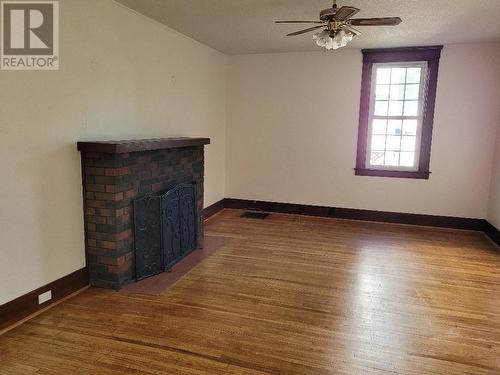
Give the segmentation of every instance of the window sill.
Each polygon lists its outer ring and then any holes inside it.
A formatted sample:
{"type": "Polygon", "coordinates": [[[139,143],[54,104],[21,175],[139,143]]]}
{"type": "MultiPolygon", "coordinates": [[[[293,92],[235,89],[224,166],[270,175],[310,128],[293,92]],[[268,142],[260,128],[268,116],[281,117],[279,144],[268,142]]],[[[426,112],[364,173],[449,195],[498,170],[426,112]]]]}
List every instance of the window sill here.
{"type": "Polygon", "coordinates": [[[397,178],[427,179],[429,178],[431,172],[409,171],[384,170],[370,169],[361,169],[355,168],[355,175],[360,176],[388,177],[397,178]]]}

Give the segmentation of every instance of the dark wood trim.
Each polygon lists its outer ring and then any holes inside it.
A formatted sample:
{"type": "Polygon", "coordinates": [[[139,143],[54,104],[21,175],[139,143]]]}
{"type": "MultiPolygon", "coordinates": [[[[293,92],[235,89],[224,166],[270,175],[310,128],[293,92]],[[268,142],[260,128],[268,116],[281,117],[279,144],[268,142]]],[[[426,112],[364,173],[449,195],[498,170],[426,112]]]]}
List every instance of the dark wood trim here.
{"type": "Polygon", "coordinates": [[[203,209],[203,220],[206,220],[224,209],[224,199],[221,200],[203,209]]]}
{"type": "Polygon", "coordinates": [[[51,305],[63,298],[87,286],[89,283],[87,268],[85,267],[74,272],[66,276],[52,282],[33,291],[17,298],[0,306],[0,331],[10,326],[34,313],[51,305]],[[38,295],[49,290],[52,292],[52,299],[40,305],[38,303],[38,295]]]}
{"type": "MultiPolygon", "coordinates": [[[[83,151],[80,155],[81,165],[82,187],[82,203],[83,211],[81,211],[84,228],[84,238],[85,260],[85,264],[88,265],[90,262],[88,251],[89,246],[88,237],[88,224],[86,219],[87,207],[87,191],[85,184],[86,179],[87,181],[85,170],[85,163],[84,161],[85,159],[83,151]]],[[[87,274],[89,273],[88,266],[87,265],[86,270],[87,274]]],[[[90,275],[88,281],[90,284],[90,275]]]]}
{"type": "Polygon", "coordinates": [[[441,45],[437,45],[435,46],[402,47],[394,48],[368,49],[362,49],[363,57],[363,62],[376,63],[407,62],[416,61],[426,61],[439,60],[441,51],[444,47],[441,45]]]}
{"type": "Polygon", "coordinates": [[[434,115],[440,55],[443,46],[431,46],[427,47],[414,47],[379,49],[368,49],[362,50],[363,54],[362,85],[361,84],[360,107],[356,163],[355,174],[361,176],[370,176],[423,179],[429,179],[430,173],[430,161],[434,115]],[[427,61],[428,71],[426,94],[424,100],[420,157],[417,172],[371,169],[366,168],[367,143],[369,138],[368,129],[371,91],[372,69],[374,63],[405,62],[412,62],[415,61],[427,61]]]}
{"type": "Polygon", "coordinates": [[[359,122],[358,131],[356,166],[355,170],[366,170],[366,157],[367,153],[368,131],[370,104],[370,96],[372,76],[372,64],[367,63],[363,63],[360,102],[359,122]]]}
{"type": "Polygon", "coordinates": [[[485,220],[485,225],[484,232],[500,249],[500,231],[493,225],[489,222],[485,220]]]}
{"type": "Polygon", "coordinates": [[[370,176],[387,177],[402,178],[425,179],[429,179],[431,172],[427,172],[399,171],[383,170],[369,169],[355,169],[355,175],[362,176],[370,176]]]}
{"type": "Polygon", "coordinates": [[[420,46],[400,47],[380,48],[362,49],[363,54],[364,53],[383,53],[394,52],[392,53],[401,52],[407,53],[410,52],[414,52],[434,50],[439,50],[439,51],[443,49],[443,45],[432,45],[430,46],[420,46]]]}
{"type": "Polygon", "coordinates": [[[227,208],[273,212],[335,218],[355,220],[418,225],[436,227],[482,231],[484,230],[485,223],[484,219],[467,218],[443,216],[391,212],[357,209],[307,205],[276,202],[258,201],[241,199],[225,198],[223,207],[227,208]]]}
{"type": "Polygon", "coordinates": [[[110,141],[81,142],[77,142],[77,147],[78,151],[86,152],[107,153],[124,153],[155,150],[174,148],[198,146],[202,146],[210,143],[210,138],[194,138],[182,137],[180,138],[164,138],[150,139],[132,140],[110,141]]]}

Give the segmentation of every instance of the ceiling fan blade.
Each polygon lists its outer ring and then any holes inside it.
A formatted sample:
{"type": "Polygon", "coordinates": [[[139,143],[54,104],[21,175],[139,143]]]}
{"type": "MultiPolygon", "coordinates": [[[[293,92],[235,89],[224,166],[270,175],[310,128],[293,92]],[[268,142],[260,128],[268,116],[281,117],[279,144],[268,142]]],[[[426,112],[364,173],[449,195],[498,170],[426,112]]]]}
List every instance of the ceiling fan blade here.
{"type": "Polygon", "coordinates": [[[280,24],[280,23],[287,24],[294,24],[292,23],[306,24],[310,23],[317,24],[323,24],[326,22],[320,21],[275,21],[275,23],[280,24]]]}
{"type": "Polygon", "coordinates": [[[394,26],[398,25],[402,22],[401,18],[397,17],[388,17],[384,18],[362,18],[349,20],[348,23],[353,26],[394,26]]]}
{"type": "Polygon", "coordinates": [[[356,36],[359,35],[361,35],[361,32],[358,30],[350,26],[350,25],[345,24],[340,27],[345,31],[349,32],[356,36]]]}
{"type": "Polygon", "coordinates": [[[337,10],[333,17],[335,21],[344,21],[350,18],[360,11],[360,9],[353,7],[345,6],[343,6],[337,10]]]}
{"type": "Polygon", "coordinates": [[[302,30],[285,35],[288,36],[293,36],[302,34],[313,31],[320,28],[325,27],[324,25],[318,25],[320,26],[316,26],[302,30]]]}

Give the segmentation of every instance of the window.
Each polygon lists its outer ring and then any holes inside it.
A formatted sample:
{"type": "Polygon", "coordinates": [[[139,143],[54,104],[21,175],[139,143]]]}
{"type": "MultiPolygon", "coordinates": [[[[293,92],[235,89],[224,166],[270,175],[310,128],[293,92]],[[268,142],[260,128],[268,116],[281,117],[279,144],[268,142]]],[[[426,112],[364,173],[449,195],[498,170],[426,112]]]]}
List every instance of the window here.
{"type": "Polygon", "coordinates": [[[358,140],[358,150],[356,166],[356,175],[389,177],[424,178],[429,178],[430,153],[438,68],[441,46],[425,47],[373,50],[363,50],[363,69],[358,140]]]}

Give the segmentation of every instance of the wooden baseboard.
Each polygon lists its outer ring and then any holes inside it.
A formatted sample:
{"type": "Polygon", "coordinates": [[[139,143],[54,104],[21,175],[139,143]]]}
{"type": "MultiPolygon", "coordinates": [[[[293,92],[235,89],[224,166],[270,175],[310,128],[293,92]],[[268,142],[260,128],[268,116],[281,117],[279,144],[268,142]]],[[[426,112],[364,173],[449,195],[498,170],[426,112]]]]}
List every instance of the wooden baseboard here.
{"type": "Polygon", "coordinates": [[[484,232],[488,238],[500,248],[500,231],[493,225],[487,221],[486,222],[484,232]]]}
{"type": "Polygon", "coordinates": [[[17,298],[0,306],[0,332],[20,321],[37,312],[55,304],[55,303],[89,285],[88,272],[86,267],[74,272],[66,276],[52,282],[33,291],[17,298]],[[43,293],[49,291],[50,289],[52,293],[52,299],[42,304],[38,304],[38,296],[43,293]]]}
{"type": "Polygon", "coordinates": [[[343,208],[297,204],[240,199],[226,198],[224,201],[224,208],[231,208],[251,210],[255,210],[314,216],[346,219],[403,224],[417,225],[479,231],[483,231],[487,222],[483,219],[442,216],[417,214],[389,212],[358,209],[343,208]]]}
{"type": "Polygon", "coordinates": [[[225,199],[223,199],[203,209],[203,220],[206,220],[218,213],[224,209],[224,203],[225,199]]]}

